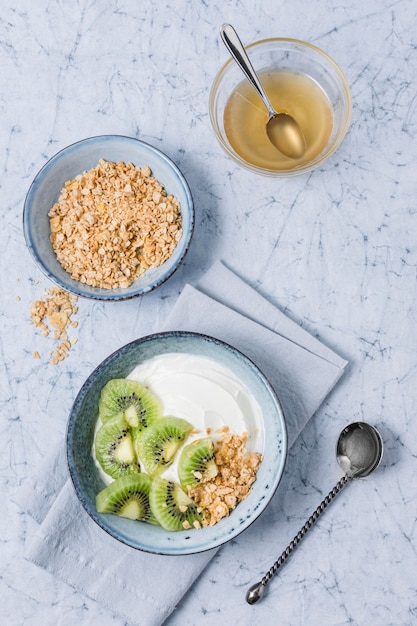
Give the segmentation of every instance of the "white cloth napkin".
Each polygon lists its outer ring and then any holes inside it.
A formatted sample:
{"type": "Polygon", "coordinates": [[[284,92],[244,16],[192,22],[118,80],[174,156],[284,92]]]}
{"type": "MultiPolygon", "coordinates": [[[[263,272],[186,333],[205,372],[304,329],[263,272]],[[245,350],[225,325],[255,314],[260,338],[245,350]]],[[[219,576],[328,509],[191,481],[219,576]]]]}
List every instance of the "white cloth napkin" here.
{"type": "MultiPolygon", "coordinates": [[[[177,556],[160,556],[137,551],[119,543],[100,529],[89,517],[78,502],[69,479],[63,447],[46,460],[38,475],[26,480],[18,500],[39,525],[26,550],[26,558],[122,617],[132,626],[158,626],[164,622],[216,552],[213,550],[195,555],[177,556]]],[[[342,374],[347,362],[326,347],[290,319],[218,261],[195,288],[188,285],[184,288],[162,330],[186,330],[204,333],[226,341],[249,356],[264,372],[279,396],[286,416],[290,446],[342,374]]]]}

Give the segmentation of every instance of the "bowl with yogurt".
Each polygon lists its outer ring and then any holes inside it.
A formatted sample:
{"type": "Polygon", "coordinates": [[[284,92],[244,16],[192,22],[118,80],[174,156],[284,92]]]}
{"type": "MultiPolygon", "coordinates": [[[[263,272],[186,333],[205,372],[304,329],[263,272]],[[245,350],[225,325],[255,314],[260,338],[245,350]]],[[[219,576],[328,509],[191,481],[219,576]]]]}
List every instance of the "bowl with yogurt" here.
{"type": "Polygon", "coordinates": [[[78,498],[92,519],[105,531],[118,540],[134,548],[158,554],[175,555],[201,552],[219,546],[240,534],[263,512],[276,490],[283,474],[287,452],[287,435],[284,415],[278,398],[266,377],[250,359],[230,345],[203,334],[178,331],[153,334],[127,344],[105,359],[90,375],[78,393],[69,416],[67,431],[67,456],[70,475],[78,498]]]}

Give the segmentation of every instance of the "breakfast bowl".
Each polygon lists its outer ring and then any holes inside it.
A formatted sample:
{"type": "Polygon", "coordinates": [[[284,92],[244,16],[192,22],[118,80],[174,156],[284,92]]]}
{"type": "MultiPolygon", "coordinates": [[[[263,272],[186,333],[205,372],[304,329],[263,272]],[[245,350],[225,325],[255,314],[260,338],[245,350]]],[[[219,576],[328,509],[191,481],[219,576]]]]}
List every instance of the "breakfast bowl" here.
{"type": "Polygon", "coordinates": [[[273,177],[291,176],[307,172],[318,167],[326,161],[340,145],[347,133],[351,116],[351,97],[348,83],[340,67],[323,51],[312,44],[294,39],[272,38],[255,42],[245,47],[248,56],[274,109],[279,113],[287,114],[295,119],[304,136],[305,150],[301,157],[291,158],[281,153],[269,140],[266,129],[268,117],[267,109],[232,57],[224,64],[215,77],[209,96],[209,114],[212,125],[220,144],[230,157],[242,167],[256,173],[273,177]]]}
{"type": "Polygon", "coordinates": [[[163,152],[140,140],[118,135],[102,135],[81,140],[61,150],[46,163],[35,177],[26,196],[23,213],[23,229],[27,245],[35,261],[46,276],[59,286],[81,297],[105,300],[123,300],[146,294],[166,281],[181,264],[189,248],[194,228],[194,206],[189,186],[177,166],[163,152]]]}
{"type": "MultiPolygon", "coordinates": [[[[69,471],[77,496],[90,517],[113,538],[133,548],[156,554],[175,555],[197,553],[222,545],[238,535],[260,516],[274,495],[283,474],[287,453],[287,433],[285,419],[279,400],[266,377],[250,359],[230,345],[207,335],[182,331],[171,331],[146,336],[127,344],[106,358],[89,376],[76,397],[68,419],[66,446],[69,471]],[[235,449],[235,463],[250,459],[258,464],[247,486],[247,496],[230,506],[228,513],[213,524],[181,524],[180,528],[172,531],[152,508],[160,524],[114,514],[114,510],[119,511],[118,504],[108,513],[97,504],[109,487],[117,486],[118,478],[112,479],[103,471],[97,445],[104,412],[103,389],[127,380],[132,384],[139,383],[161,401],[161,414],[138,435],[146,441],[151,430],[172,419],[188,422],[192,428],[176,450],[173,463],[157,475],[151,474],[152,484],[173,484],[179,481],[182,451],[208,438],[212,439],[219,450],[224,441],[243,442],[239,449],[245,453],[239,456],[235,449]]],[[[134,476],[147,476],[147,466],[134,476]]],[[[211,480],[217,480],[223,466],[219,466],[219,473],[211,480]]],[[[201,506],[198,514],[204,516],[201,506]]],[[[115,450],[111,442],[108,449],[115,450]]],[[[168,499],[162,506],[167,507],[168,499]]],[[[189,507],[184,516],[193,508],[189,507]]]]}

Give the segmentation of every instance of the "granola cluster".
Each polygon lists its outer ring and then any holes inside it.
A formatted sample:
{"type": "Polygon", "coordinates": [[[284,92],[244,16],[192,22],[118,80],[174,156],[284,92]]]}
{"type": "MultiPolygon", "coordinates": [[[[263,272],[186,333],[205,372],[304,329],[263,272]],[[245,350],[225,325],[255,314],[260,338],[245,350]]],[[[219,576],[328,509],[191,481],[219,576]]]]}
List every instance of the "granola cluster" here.
{"type": "MultiPolygon", "coordinates": [[[[53,330],[53,338],[57,343],[55,351],[51,353],[51,362],[56,365],[67,357],[70,349],[77,341],[75,338],[69,338],[68,333],[68,328],[76,328],[78,323],[70,318],[79,310],[76,304],[78,298],[75,294],[71,294],[60,288],[51,288],[46,293],[45,297],[32,303],[30,313],[32,322],[36,327],[41,329],[43,336],[48,337],[53,330]]],[[[37,351],[33,353],[33,358],[41,358],[37,351]]]]}
{"type": "Polygon", "coordinates": [[[58,260],[62,266],[74,279],[91,286],[109,289],[127,287],[148,269],[159,266],[170,257],[182,235],[182,225],[180,204],[174,196],[167,193],[162,183],[153,177],[149,167],[138,168],[131,163],[118,162],[114,163],[101,159],[97,167],[78,175],[75,179],[67,181],[61,191],[58,201],[49,211],[50,225],[50,239],[58,260]]]}
{"type": "Polygon", "coordinates": [[[233,509],[249,494],[250,488],[256,478],[257,471],[262,460],[262,455],[257,452],[248,453],[246,448],[247,440],[247,432],[240,435],[230,433],[226,426],[219,441],[215,446],[215,461],[219,472],[215,477],[192,488],[189,492],[190,497],[203,509],[208,513],[204,525],[214,525],[222,518],[228,516],[233,509]]]}

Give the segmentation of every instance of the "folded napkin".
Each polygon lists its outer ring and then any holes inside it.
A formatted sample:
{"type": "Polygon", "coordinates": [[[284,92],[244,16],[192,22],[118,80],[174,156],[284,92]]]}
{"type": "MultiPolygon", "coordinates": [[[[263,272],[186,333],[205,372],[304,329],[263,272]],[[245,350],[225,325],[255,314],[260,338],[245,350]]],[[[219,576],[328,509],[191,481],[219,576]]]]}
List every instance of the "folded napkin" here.
{"type": "MultiPolygon", "coordinates": [[[[101,530],[90,518],[78,502],[68,476],[63,447],[45,461],[37,476],[28,478],[21,490],[19,500],[39,525],[25,552],[26,558],[125,619],[132,626],[157,626],[163,623],[192,584],[215,554],[217,549],[195,555],[177,556],[154,555],[134,550],[120,543],[101,530]]],[[[187,285],[179,297],[162,330],[187,330],[207,334],[227,342],[249,356],[266,375],[279,396],[287,422],[290,447],[343,372],[346,362],[291,320],[218,261],[195,288],[187,285]]]]}

